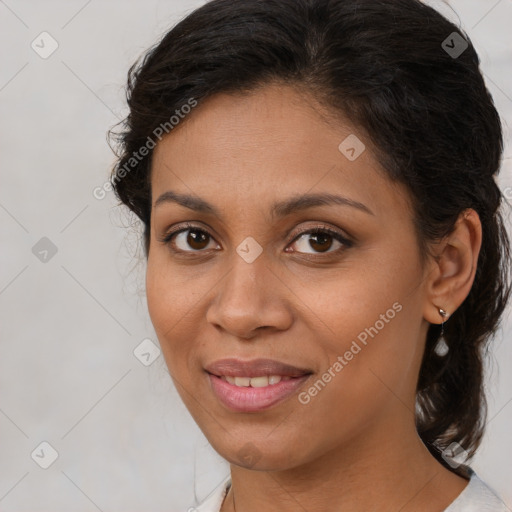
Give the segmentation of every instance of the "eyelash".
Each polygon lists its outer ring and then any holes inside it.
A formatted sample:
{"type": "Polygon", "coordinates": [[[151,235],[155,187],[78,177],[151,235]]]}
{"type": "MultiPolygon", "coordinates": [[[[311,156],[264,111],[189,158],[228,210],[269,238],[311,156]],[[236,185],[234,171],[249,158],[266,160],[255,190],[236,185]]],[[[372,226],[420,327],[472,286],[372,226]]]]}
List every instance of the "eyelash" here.
{"type": "MultiPolygon", "coordinates": [[[[344,246],[336,250],[323,253],[319,252],[315,254],[313,253],[307,253],[307,257],[313,258],[317,255],[321,257],[326,257],[323,255],[333,255],[353,246],[353,242],[342,235],[338,232],[326,226],[317,226],[317,227],[304,230],[296,234],[291,243],[295,242],[302,236],[308,234],[328,234],[344,246]]],[[[158,241],[170,246],[174,237],[183,232],[190,230],[205,234],[209,237],[213,239],[213,236],[206,230],[196,225],[188,223],[184,223],[180,228],[173,230],[162,237],[158,241]]],[[[187,253],[196,253],[207,252],[203,250],[199,251],[185,251],[171,247],[171,250],[176,253],[186,254],[187,253]]]]}

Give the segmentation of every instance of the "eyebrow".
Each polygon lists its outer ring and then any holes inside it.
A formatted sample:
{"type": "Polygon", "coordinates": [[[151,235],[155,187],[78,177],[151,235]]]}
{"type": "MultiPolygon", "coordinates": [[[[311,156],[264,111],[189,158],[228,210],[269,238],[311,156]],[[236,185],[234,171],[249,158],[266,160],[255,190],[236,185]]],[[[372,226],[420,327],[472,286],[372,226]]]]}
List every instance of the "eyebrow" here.
{"type": "MultiPolygon", "coordinates": [[[[305,194],[294,196],[288,199],[274,203],[270,209],[272,218],[280,217],[284,217],[293,213],[315,207],[330,205],[339,205],[352,207],[371,215],[375,215],[367,206],[362,203],[342,196],[326,193],[318,193],[314,194],[305,194]]],[[[204,200],[196,196],[178,193],[174,191],[167,191],[158,197],[154,204],[154,209],[162,204],[171,202],[201,213],[214,215],[221,218],[222,216],[216,207],[204,200]]]]}

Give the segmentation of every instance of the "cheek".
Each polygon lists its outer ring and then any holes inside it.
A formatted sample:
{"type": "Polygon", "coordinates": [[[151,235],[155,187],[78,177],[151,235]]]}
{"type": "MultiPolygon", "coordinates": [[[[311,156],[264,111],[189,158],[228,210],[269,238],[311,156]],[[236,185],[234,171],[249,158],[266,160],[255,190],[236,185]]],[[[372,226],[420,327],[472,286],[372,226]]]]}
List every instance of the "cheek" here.
{"type": "Polygon", "coordinates": [[[177,323],[193,307],[194,287],[193,282],[184,278],[184,272],[169,263],[169,258],[165,256],[165,251],[156,249],[148,257],[146,276],[146,293],[149,313],[153,324],[157,332],[169,334],[173,332],[177,323]]]}
{"type": "Polygon", "coordinates": [[[206,274],[191,276],[191,273],[170,264],[168,255],[154,251],[152,255],[148,257],[146,276],[146,291],[148,311],[168,368],[172,375],[184,383],[190,380],[189,369],[196,366],[195,360],[202,349],[199,331],[202,326],[202,319],[205,313],[200,310],[201,300],[213,285],[214,281],[210,282],[206,274]]]}
{"type": "Polygon", "coordinates": [[[185,348],[191,344],[179,343],[182,330],[186,328],[187,314],[191,307],[188,294],[184,293],[185,283],[181,283],[176,272],[169,268],[158,256],[154,254],[148,258],[146,277],[146,291],[148,310],[151,320],[167,362],[175,361],[179,356],[180,347],[185,348]],[[168,357],[172,353],[173,358],[168,357]]]}
{"type": "Polygon", "coordinates": [[[352,402],[354,396],[363,395],[372,400],[372,396],[386,388],[379,378],[394,390],[400,388],[413,377],[417,362],[419,345],[417,320],[421,315],[421,288],[418,284],[422,275],[413,260],[389,251],[387,261],[374,261],[363,268],[348,267],[342,276],[330,284],[319,287],[314,294],[309,293],[308,303],[322,322],[314,322],[321,326],[318,335],[325,362],[321,370],[329,387],[336,388],[336,400],[352,402]]]}

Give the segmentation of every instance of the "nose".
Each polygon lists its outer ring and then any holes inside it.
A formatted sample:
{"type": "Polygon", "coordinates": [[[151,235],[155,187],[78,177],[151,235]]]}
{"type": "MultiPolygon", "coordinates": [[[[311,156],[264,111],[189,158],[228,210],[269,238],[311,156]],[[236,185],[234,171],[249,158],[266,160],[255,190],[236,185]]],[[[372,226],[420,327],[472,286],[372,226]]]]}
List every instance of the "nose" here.
{"type": "Polygon", "coordinates": [[[215,296],[208,308],[206,318],[207,322],[237,338],[251,339],[264,329],[268,331],[279,331],[288,329],[293,320],[291,304],[287,298],[291,295],[286,287],[267,264],[262,255],[251,264],[236,256],[233,266],[215,288],[216,292],[215,296]]]}

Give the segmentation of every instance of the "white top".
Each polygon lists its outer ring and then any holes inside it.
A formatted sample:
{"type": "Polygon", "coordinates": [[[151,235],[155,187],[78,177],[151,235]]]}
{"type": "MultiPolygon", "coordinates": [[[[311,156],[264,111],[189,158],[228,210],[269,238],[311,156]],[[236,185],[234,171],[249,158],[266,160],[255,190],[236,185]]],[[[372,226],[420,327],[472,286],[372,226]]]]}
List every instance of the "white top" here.
{"type": "MultiPolygon", "coordinates": [[[[498,497],[496,493],[481,480],[471,468],[465,467],[470,476],[470,480],[467,486],[455,500],[446,508],[444,512],[511,512],[512,509],[507,507],[503,501],[498,497]]],[[[197,506],[188,508],[188,512],[220,512],[220,508],[225,497],[231,485],[231,478],[229,474],[219,486],[214,489],[206,499],[197,506]]]]}

